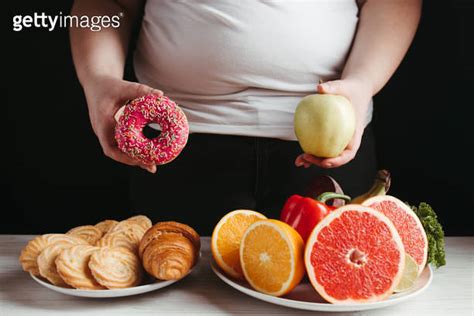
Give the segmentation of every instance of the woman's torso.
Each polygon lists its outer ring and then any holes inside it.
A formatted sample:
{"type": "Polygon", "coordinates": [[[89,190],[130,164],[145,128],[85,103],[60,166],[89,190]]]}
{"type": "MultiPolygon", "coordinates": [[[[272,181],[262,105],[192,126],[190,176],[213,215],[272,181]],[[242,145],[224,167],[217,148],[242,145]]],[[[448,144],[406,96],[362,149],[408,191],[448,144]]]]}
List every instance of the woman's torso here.
{"type": "Polygon", "coordinates": [[[298,101],[304,96],[315,92],[315,86],[319,79],[327,80],[339,78],[356,30],[358,19],[358,8],[355,0],[260,1],[204,0],[187,1],[167,0],[148,0],[135,55],[135,71],[139,81],[160,89],[182,106],[189,120],[191,132],[243,135],[295,139],[293,128],[293,114],[298,101]]]}

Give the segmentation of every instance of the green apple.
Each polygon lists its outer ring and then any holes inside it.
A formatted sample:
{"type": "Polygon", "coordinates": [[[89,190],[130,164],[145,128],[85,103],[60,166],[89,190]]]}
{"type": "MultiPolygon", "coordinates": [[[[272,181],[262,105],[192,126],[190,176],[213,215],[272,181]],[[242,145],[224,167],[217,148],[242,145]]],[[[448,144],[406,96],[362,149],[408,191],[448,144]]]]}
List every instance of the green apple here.
{"type": "Polygon", "coordinates": [[[305,97],[300,101],[296,109],[294,117],[294,123],[295,133],[300,145],[304,152],[319,157],[337,157],[342,153],[349,143],[354,135],[356,124],[355,112],[352,104],[348,99],[340,95],[322,94],[313,94],[305,97]]]}

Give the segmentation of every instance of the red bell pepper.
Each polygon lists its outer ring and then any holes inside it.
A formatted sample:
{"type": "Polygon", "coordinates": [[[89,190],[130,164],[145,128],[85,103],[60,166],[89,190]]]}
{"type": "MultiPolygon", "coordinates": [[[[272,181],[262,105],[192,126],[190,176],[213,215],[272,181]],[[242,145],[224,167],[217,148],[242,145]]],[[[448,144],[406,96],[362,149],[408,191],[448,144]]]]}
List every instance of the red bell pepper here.
{"type": "Polygon", "coordinates": [[[296,229],[305,242],[316,225],[328,214],[337,207],[325,204],[326,201],[332,199],[342,199],[346,201],[350,201],[350,197],[346,195],[330,192],[322,193],[322,194],[315,199],[308,197],[304,197],[296,194],[289,197],[284,206],[280,218],[281,220],[296,229]]]}

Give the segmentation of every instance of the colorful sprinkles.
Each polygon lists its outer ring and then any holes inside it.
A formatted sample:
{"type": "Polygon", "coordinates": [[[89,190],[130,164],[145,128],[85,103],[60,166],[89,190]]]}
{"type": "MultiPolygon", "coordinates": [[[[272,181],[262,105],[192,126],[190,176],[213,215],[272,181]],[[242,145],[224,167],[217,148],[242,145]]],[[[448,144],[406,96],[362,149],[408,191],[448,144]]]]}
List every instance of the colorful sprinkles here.
{"type": "Polygon", "coordinates": [[[115,133],[115,139],[120,150],[121,150],[133,158],[141,161],[147,164],[153,164],[162,165],[170,162],[175,159],[186,145],[189,133],[189,128],[186,116],[176,103],[165,96],[160,97],[154,94],[150,94],[133,100],[127,104],[116,126],[115,133]],[[150,123],[157,123],[161,129],[161,133],[157,138],[149,139],[143,135],[143,128],[150,123]]]}

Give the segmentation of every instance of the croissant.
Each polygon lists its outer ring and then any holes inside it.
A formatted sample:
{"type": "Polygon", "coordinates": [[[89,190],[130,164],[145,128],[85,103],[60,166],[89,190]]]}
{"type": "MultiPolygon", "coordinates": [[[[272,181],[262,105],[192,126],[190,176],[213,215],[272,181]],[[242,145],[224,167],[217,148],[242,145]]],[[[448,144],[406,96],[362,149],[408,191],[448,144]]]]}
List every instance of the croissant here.
{"type": "Polygon", "coordinates": [[[144,269],[151,275],[158,279],[165,280],[175,280],[180,279],[185,276],[196,263],[199,255],[200,247],[200,241],[199,236],[196,231],[187,225],[175,222],[161,222],[156,224],[147,231],[140,242],[139,249],[139,253],[142,259],[144,269]]]}

